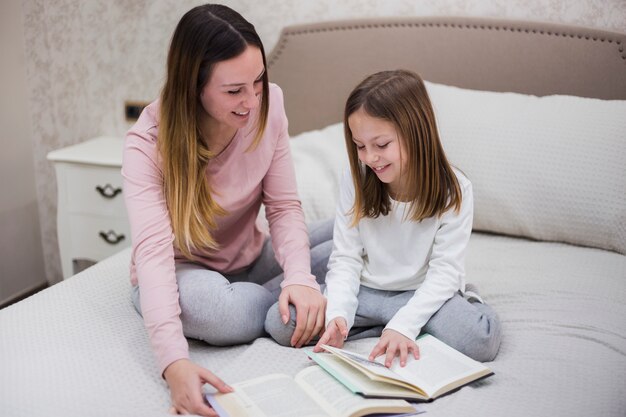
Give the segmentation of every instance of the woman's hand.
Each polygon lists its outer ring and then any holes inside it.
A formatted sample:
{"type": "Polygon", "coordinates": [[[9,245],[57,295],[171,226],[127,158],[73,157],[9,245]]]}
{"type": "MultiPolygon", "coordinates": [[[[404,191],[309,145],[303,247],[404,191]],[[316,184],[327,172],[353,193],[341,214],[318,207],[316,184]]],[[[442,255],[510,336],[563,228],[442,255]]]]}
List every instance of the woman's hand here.
{"type": "Polygon", "coordinates": [[[320,339],[313,349],[314,352],[319,352],[323,351],[322,344],[339,348],[343,347],[344,342],[348,335],[347,322],[343,317],[337,317],[329,322],[328,326],[320,339]]]}
{"type": "Polygon", "coordinates": [[[171,414],[195,414],[203,416],[217,417],[218,415],[205,401],[203,396],[202,389],[203,383],[208,383],[214,387],[220,392],[225,393],[232,392],[233,389],[212,373],[206,369],[193,363],[187,359],[180,359],[169,365],[164,372],[164,376],[170,388],[171,394],[172,407],[169,410],[171,414]]]}
{"type": "Polygon", "coordinates": [[[402,367],[406,365],[407,357],[409,352],[412,352],[415,359],[419,359],[419,348],[415,342],[398,332],[390,329],[385,329],[382,334],[379,341],[369,355],[369,359],[373,361],[377,357],[386,353],[385,366],[389,368],[392,364],[394,358],[398,355],[400,356],[400,364],[402,367]]]}
{"type": "Polygon", "coordinates": [[[326,303],[326,298],[317,290],[313,288],[301,285],[290,285],[283,288],[279,297],[279,310],[283,323],[288,323],[290,318],[289,304],[293,304],[296,310],[296,327],[291,339],[291,345],[298,348],[309,343],[311,339],[321,333],[324,323],[326,303]]]}

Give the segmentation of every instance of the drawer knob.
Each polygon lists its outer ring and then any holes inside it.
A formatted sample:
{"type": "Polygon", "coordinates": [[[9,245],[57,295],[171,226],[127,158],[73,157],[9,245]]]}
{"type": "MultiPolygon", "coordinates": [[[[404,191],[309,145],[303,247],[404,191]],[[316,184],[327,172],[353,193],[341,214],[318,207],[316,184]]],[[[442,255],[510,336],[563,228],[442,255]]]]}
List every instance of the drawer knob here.
{"type": "Polygon", "coordinates": [[[101,185],[96,186],[96,190],[100,193],[100,195],[108,199],[111,199],[118,195],[118,194],[122,192],[122,189],[118,187],[119,188],[114,188],[114,187],[107,183],[104,187],[100,186],[101,185]]]}
{"type": "Polygon", "coordinates": [[[113,245],[117,244],[125,239],[125,235],[123,234],[117,234],[112,230],[110,230],[107,232],[100,231],[99,234],[102,239],[108,243],[112,245],[113,245]]]}

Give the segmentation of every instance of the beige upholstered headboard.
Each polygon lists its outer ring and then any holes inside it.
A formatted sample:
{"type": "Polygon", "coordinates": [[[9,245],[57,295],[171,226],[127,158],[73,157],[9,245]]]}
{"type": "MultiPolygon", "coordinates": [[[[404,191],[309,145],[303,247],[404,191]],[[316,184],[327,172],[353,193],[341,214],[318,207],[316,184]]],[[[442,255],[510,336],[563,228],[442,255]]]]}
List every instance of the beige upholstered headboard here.
{"type": "Polygon", "coordinates": [[[344,102],[353,87],[368,74],[385,69],[407,68],[418,72],[428,81],[480,90],[509,91],[539,95],[564,94],[607,99],[626,99],[626,34],[556,24],[476,18],[387,18],[331,22],[285,27],[276,46],[268,58],[270,80],[280,85],[284,92],[291,135],[341,121],[344,102]]]}

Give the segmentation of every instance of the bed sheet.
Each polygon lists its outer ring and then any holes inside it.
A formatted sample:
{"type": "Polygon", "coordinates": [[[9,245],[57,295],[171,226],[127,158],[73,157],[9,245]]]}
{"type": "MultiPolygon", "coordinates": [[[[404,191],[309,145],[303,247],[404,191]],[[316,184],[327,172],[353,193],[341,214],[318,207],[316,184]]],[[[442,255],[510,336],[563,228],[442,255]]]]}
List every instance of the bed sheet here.
{"type": "MultiPolygon", "coordinates": [[[[498,312],[503,324],[503,339],[499,356],[490,364],[496,375],[424,406],[429,416],[477,415],[538,416],[623,416],[626,409],[623,380],[626,370],[626,256],[600,250],[474,233],[471,239],[467,261],[468,281],[477,284],[483,296],[498,312]]],[[[5,416],[166,416],[169,405],[169,392],[157,369],[142,321],[131,304],[128,274],[130,250],[126,250],[65,281],[0,311],[0,415],[5,416]]],[[[306,366],[313,366],[302,351],[279,346],[266,337],[249,344],[227,348],[216,348],[197,341],[190,341],[190,357],[231,383],[275,372],[293,375],[306,366]]],[[[352,349],[365,352],[376,340],[368,339],[347,344],[352,349]]]]}

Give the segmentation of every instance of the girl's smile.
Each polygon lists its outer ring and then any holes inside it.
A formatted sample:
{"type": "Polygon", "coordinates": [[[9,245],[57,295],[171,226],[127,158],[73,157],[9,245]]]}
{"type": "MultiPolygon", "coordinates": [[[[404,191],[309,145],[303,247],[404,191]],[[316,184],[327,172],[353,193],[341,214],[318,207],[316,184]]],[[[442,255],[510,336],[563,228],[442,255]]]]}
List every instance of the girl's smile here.
{"type": "Polygon", "coordinates": [[[386,120],[370,116],[364,109],[360,108],[349,116],[348,123],[357,152],[359,160],[371,169],[376,174],[380,181],[388,185],[391,194],[399,195],[403,188],[404,181],[402,175],[406,162],[406,153],[403,142],[399,138],[396,130],[393,124],[386,120]]]}

